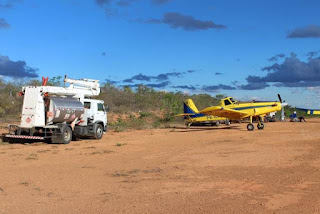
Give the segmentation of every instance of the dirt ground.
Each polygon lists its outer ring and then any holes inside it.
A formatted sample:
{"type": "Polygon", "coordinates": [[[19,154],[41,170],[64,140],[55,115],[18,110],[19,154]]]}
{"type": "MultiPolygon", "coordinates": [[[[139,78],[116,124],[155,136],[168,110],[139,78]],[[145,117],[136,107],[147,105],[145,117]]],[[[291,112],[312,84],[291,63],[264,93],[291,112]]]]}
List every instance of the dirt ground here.
{"type": "Polygon", "coordinates": [[[68,145],[56,145],[40,143],[0,145],[0,213],[291,213],[320,213],[320,120],[308,120],[308,123],[267,123],[265,130],[246,131],[246,124],[235,124],[230,127],[193,127],[188,131],[184,127],[172,129],[133,131],[120,133],[108,132],[101,141],[87,140],[72,142],[68,145]]]}

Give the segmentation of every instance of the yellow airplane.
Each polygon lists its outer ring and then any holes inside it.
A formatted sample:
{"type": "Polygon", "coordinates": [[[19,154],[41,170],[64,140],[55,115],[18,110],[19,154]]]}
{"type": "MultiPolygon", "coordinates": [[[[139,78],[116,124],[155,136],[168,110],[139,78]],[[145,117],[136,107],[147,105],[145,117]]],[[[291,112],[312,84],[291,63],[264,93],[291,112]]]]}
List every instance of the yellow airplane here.
{"type": "MultiPolygon", "coordinates": [[[[235,101],[232,97],[227,97],[222,99],[219,106],[214,106],[206,108],[200,111],[194,112],[197,114],[210,115],[214,116],[227,118],[230,120],[239,120],[243,119],[248,118],[250,119],[250,123],[246,126],[249,131],[254,131],[253,119],[257,119],[258,123],[257,128],[262,130],[264,129],[263,118],[266,114],[273,112],[279,111],[288,104],[282,102],[280,95],[278,95],[279,99],[279,102],[275,101],[261,101],[243,102],[239,102],[235,101]]],[[[196,114],[190,112],[190,113],[181,114],[176,116],[191,116],[196,114]]],[[[194,105],[192,99],[187,101],[190,102],[194,105]]]]}
{"type": "Polygon", "coordinates": [[[184,104],[184,114],[175,115],[178,116],[183,116],[186,121],[186,125],[188,129],[192,124],[202,124],[204,125],[209,124],[218,126],[221,122],[223,122],[227,125],[231,124],[230,123],[227,118],[225,118],[209,115],[207,115],[196,113],[199,112],[197,108],[191,99],[187,99],[183,104],[184,104]]]}

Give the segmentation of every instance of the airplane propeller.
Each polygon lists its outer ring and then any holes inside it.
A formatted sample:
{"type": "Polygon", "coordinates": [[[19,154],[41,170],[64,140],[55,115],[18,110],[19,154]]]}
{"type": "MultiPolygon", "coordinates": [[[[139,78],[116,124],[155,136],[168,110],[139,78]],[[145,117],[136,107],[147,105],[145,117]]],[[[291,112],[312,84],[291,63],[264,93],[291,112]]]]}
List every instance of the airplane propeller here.
{"type": "Polygon", "coordinates": [[[284,109],[284,107],[288,105],[289,104],[285,103],[285,101],[282,101],[282,99],[279,93],[278,96],[278,97],[281,104],[282,109],[281,110],[280,120],[283,121],[285,120],[284,109]]]}
{"type": "Polygon", "coordinates": [[[282,107],[289,105],[284,101],[282,99],[280,94],[278,94],[278,98],[280,102],[282,107]]]}
{"type": "Polygon", "coordinates": [[[282,99],[279,93],[278,96],[280,103],[282,103],[282,99]]]}

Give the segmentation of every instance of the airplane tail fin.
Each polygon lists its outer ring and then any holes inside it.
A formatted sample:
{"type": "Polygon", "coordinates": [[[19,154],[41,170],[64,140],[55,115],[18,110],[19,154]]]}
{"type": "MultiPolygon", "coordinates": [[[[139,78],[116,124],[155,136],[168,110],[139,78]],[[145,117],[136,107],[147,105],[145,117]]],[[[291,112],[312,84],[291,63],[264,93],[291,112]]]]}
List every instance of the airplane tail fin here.
{"type": "Polygon", "coordinates": [[[198,109],[197,108],[191,99],[187,99],[184,103],[184,110],[183,114],[179,114],[175,116],[178,117],[185,117],[183,118],[187,119],[191,117],[193,117],[199,113],[198,109]]]}
{"type": "Polygon", "coordinates": [[[197,114],[199,112],[197,108],[192,100],[193,99],[187,99],[184,103],[184,114],[197,114]]]}

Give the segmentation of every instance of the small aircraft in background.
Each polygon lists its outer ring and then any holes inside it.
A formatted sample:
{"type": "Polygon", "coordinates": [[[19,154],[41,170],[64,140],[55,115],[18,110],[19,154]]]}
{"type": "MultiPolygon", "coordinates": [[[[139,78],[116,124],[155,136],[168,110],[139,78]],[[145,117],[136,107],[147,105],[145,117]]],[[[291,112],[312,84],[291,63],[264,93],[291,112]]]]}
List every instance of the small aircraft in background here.
{"type": "Polygon", "coordinates": [[[192,125],[197,125],[195,124],[204,125],[214,125],[218,126],[221,123],[228,125],[230,124],[229,120],[226,118],[219,117],[215,116],[202,114],[196,112],[199,112],[197,108],[191,99],[187,99],[184,103],[183,101],[184,107],[184,112],[185,113],[176,115],[177,116],[183,116],[186,121],[186,125],[188,129],[192,125]]]}
{"type": "Polygon", "coordinates": [[[306,114],[311,115],[320,115],[320,109],[311,109],[297,108],[298,110],[306,112],[306,114]]]}
{"type": "MultiPolygon", "coordinates": [[[[227,97],[221,100],[220,105],[206,108],[200,111],[196,111],[177,115],[177,116],[181,116],[190,117],[197,114],[204,115],[215,116],[229,119],[230,120],[241,120],[246,118],[250,118],[250,123],[246,126],[249,131],[254,131],[253,119],[257,119],[258,123],[257,128],[261,130],[264,129],[263,118],[266,114],[273,112],[280,111],[283,107],[287,105],[287,103],[282,102],[281,96],[278,94],[279,101],[263,101],[241,102],[236,101],[231,97],[227,97]]],[[[197,110],[192,100],[189,100],[190,105],[194,105],[194,110],[197,110]]]]}

